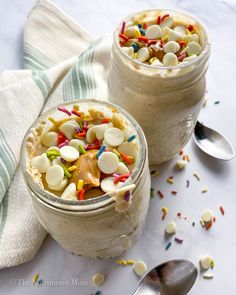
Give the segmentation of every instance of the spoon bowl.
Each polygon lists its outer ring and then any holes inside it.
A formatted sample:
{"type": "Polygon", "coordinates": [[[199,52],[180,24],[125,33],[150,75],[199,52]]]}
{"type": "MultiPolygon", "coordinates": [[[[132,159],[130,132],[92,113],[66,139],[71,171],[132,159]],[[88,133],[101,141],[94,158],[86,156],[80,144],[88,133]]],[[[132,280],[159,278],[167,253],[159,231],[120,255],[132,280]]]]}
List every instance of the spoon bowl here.
{"type": "Polygon", "coordinates": [[[230,160],[234,157],[235,153],[233,147],[226,137],[220,134],[214,130],[202,124],[201,124],[198,120],[194,130],[194,138],[195,142],[200,149],[207,154],[213,157],[222,160],[226,160],[224,161],[230,160]]]}
{"type": "Polygon", "coordinates": [[[192,287],[197,277],[198,272],[196,266],[191,262],[187,260],[171,260],[160,265],[154,268],[149,272],[145,276],[140,283],[137,289],[134,294],[135,295],[186,295],[192,287]]]}

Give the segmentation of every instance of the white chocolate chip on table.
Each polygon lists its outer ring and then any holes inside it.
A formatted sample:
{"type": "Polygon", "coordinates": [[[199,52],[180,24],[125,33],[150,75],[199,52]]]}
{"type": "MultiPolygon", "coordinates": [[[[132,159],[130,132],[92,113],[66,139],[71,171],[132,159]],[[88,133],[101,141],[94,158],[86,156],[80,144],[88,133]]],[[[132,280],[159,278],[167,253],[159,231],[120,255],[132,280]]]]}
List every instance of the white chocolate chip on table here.
{"type": "Polygon", "coordinates": [[[211,222],[214,216],[213,212],[210,210],[208,209],[204,211],[201,216],[202,220],[206,223],[211,222]]]}
{"type": "Polygon", "coordinates": [[[175,234],[176,232],[176,226],[175,222],[171,221],[173,222],[169,222],[166,227],[165,231],[167,232],[165,233],[172,235],[170,234],[175,234]]]}
{"type": "Polygon", "coordinates": [[[147,268],[146,264],[142,261],[137,261],[134,265],[134,269],[133,267],[135,274],[136,274],[141,277],[147,272],[147,268]]]}
{"type": "Polygon", "coordinates": [[[176,168],[180,170],[184,169],[186,167],[187,163],[187,161],[185,160],[178,160],[175,165],[176,168]]]}
{"type": "Polygon", "coordinates": [[[104,273],[97,273],[92,276],[92,281],[95,286],[99,286],[103,284],[104,283],[106,278],[104,273]]]}
{"type": "Polygon", "coordinates": [[[200,261],[200,265],[202,269],[207,270],[211,267],[212,261],[213,260],[211,256],[207,255],[201,257],[199,263],[200,261]]]}

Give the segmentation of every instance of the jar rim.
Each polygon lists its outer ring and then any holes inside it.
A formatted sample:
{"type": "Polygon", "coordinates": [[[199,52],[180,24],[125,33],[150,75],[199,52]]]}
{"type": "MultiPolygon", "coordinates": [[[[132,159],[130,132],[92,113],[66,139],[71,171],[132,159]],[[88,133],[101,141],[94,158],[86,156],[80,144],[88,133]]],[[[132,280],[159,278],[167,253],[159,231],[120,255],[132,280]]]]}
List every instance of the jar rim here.
{"type": "Polygon", "coordinates": [[[141,67],[148,69],[167,70],[171,70],[182,69],[199,63],[203,60],[209,55],[211,46],[211,42],[208,30],[201,20],[200,20],[196,17],[189,14],[181,10],[171,9],[164,9],[153,8],[149,9],[144,9],[137,12],[131,14],[124,18],[118,25],[113,33],[114,43],[123,57],[124,57],[128,60],[140,66],[141,67]],[[178,65],[174,66],[162,66],[158,65],[152,66],[148,64],[143,63],[135,59],[133,59],[129,56],[123,51],[122,52],[121,47],[119,44],[119,34],[123,21],[130,19],[133,16],[140,13],[148,12],[151,11],[161,11],[178,13],[188,17],[192,19],[199,24],[204,33],[204,34],[206,38],[206,43],[203,50],[199,56],[195,59],[186,63],[179,63],[178,65]]]}
{"type": "MultiPolygon", "coordinates": [[[[32,130],[54,111],[56,111],[58,107],[62,105],[62,103],[50,109],[38,117],[29,128],[25,135],[21,145],[20,158],[20,164],[21,168],[26,184],[32,192],[36,194],[37,197],[50,204],[59,208],[69,210],[76,210],[83,207],[84,210],[95,209],[93,208],[89,208],[93,205],[98,208],[101,206],[107,205],[114,201],[111,194],[109,192],[97,197],[84,200],[66,200],[62,199],[51,193],[42,188],[33,178],[31,174],[27,170],[27,166],[28,160],[26,157],[27,153],[25,147],[27,138],[32,132],[32,130]]],[[[136,165],[129,178],[129,183],[124,184],[135,183],[142,170],[146,156],[147,150],[147,146],[146,139],[142,130],[138,123],[129,113],[119,106],[113,103],[104,100],[92,99],[77,99],[69,102],[63,103],[63,107],[66,106],[77,103],[90,103],[101,104],[109,108],[114,108],[130,123],[132,128],[136,131],[139,138],[140,145],[139,150],[140,154],[136,165]]]]}

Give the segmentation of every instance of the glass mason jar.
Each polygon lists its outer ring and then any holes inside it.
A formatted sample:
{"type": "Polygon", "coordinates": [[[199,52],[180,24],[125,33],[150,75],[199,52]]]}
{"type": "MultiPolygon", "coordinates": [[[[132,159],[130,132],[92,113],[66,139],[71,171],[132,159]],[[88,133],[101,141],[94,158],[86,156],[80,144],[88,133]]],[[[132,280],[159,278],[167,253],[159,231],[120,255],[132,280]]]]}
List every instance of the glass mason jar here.
{"type": "MultiPolygon", "coordinates": [[[[114,38],[112,50],[112,58],[110,70],[108,77],[108,96],[110,101],[118,104],[130,113],[140,124],[145,134],[147,140],[149,152],[149,161],[151,165],[159,164],[168,160],[174,156],[186,145],[189,140],[197,120],[197,118],[204,100],[206,89],[205,73],[207,69],[210,52],[210,40],[206,29],[202,23],[194,17],[178,11],[172,10],[159,10],[151,9],[139,13],[147,16],[150,12],[152,16],[161,12],[163,15],[167,13],[174,17],[175,20],[185,24],[193,25],[200,37],[203,49],[202,53],[194,60],[176,65],[172,67],[160,66],[151,66],[133,59],[123,52],[119,44],[119,35],[121,24],[119,25],[114,33],[114,38]]],[[[133,14],[124,20],[127,24],[137,14],[133,14]]]]}
{"type": "MultiPolygon", "coordinates": [[[[115,201],[111,194],[107,193],[98,197],[81,201],[64,200],[43,189],[33,178],[31,173],[29,173],[29,161],[37,145],[44,126],[46,118],[56,112],[57,108],[51,109],[34,122],[27,133],[22,144],[21,153],[21,166],[25,181],[29,189],[35,211],[39,221],[46,230],[62,247],[76,255],[92,258],[106,258],[115,257],[121,255],[134,244],[142,231],[145,219],[148,211],[150,195],[150,176],[148,164],[147,146],[145,138],[141,128],[131,115],[116,105],[106,102],[91,99],[77,100],[76,103],[80,106],[92,107],[103,110],[109,109],[110,110],[115,109],[130,126],[136,134],[137,143],[139,152],[136,161],[136,165],[129,179],[129,183],[136,185],[132,193],[132,202],[130,208],[125,212],[117,212],[115,209],[115,201]]],[[[72,107],[75,102],[63,104],[67,107],[72,107]]]]}

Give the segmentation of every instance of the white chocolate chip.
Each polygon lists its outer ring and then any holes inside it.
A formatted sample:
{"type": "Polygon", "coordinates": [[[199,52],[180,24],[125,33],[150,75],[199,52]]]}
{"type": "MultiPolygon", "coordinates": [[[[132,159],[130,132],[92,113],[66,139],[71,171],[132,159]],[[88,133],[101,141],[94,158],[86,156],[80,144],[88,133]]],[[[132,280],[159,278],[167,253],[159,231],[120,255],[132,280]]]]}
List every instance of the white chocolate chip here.
{"type": "Polygon", "coordinates": [[[200,45],[196,42],[192,42],[188,43],[188,44],[186,48],[187,53],[190,55],[190,54],[193,55],[191,54],[199,55],[201,53],[202,49],[201,45],[200,45]]]}
{"type": "Polygon", "coordinates": [[[178,64],[178,60],[175,54],[171,53],[167,53],[167,55],[166,53],[163,59],[163,65],[166,66],[174,66],[178,64]]]}
{"type": "Polygon", "coordinates": [[[101,125],[96,125],[95,128],[96,137],[98,140],[102,140],[104,137],[104,135],[106,131],[109,127],[109,124],[99,124],[101,125]]]}
{"type": "Polygon", "coordinates": [[[170,221],[167,225],[165,230],[167,234],[175,234],[176,232],[176,223],[172,221],[171,223],[170,221]]]}
{"type": "Polygon", "coordinates": [[[167,36],[167,34],[168,36],[171,30],[170,28],[166,27],[162,29],[161,37],[163,38],[167,36]]]}
{"type": "Polygon", "coordinates": [[[61,196],[62,199],[69,200],[77,200],[76,193],[76,185],[73,183],[70,184],[66,187],[68,188],[66,188],[61,196]]]}
{"type": "Polygon", "coordinates": [[[141,62],[144,62],[150,58],[150,56],[148,48],[144,47],[143,47],[139,49],[137,53],[137,60],[141,62]]]}
{"type": "Polygon", "coordinates": [[[167,53],[175,53],[179,51],[180,50],[180,46],[177,42],[173,41],[170,41],[166,43],[163,47],[164,52],[167,53]]]}
{"type": "Polygon", "coordinates": [[[94,127],[90,127],[87,131],[86,135],[86,139],[89,143],[93,143],[93,142],[96,138],[96,129],[95,127],[97,126],[92,126],[94,127]]]}
{"type": "Polygon", "coordinates": [[[175,165],[176,168],[180,170],[184,169],[187,164],[187,161],[183,160],[178,160],[175,165]]]}
{"type": "Polygon", "coordinates": [[[211,256],[207,255],[203,256],[200,258],[200,264],[202,268],[206,270],[210,268],[211,266],[212,260],[213,260],[211,256]]]}
{"type": "Polygon", "coordinates": [[[135,141],[130,141],[132,142],[124,142],[117,148],[118,152],[121,152],[127,155],[127,156],[131,156],[135,158],[137,157],[137,145],[135,141]]]}
{"type": "Polygon", "coordinates": [[[155,59],[151,64],[151,66],[163,66],[163,64],[157,59],[155,59]]]}
{"type": "Polygon", "coordinates": [[[49,168],[51,165],[51,163],[46,154],[47,153],[43,153],[42,155],[34,157],[31,162],[32,166],[37,169],[40,173],[46,173],[49,168]]]}
{"type": "Polygon", "coordinates": [[[101,182],[101,188],[105,193],[114,191],[115,189],[119,188],[120,184],[121,183],[115,184],[114,183],[114,177],[108,177],[104,178],[101,182]]]}
{"type": "Polygon", "coordinates": [[[54,186],[48,185],[48,187],[52,190],[56,191],[60,191],[67,185],[68,181],[67,177],[66,179],[65,177],[60,184],[59,182],[59,184],[54,186]]]}
{"type": "Polygon", "coordinates": [[[159,25],[152,25],[148,27],[146,31],[146,34],[145,34],[148,39],[157,39],[161,37],[161,29],[159,25]]]}
{"type": "Polygon", "coordinates": [[[71,146],[78,150],[80,144],[81,145],[84,147],[85,146],[85,142],[83,140],[77,139],[72,139],[69,144],[69,146],[71,146]]]}
{"type": "Polygon", "coordinates": [[[191,41],[199,43],[199,36],[196,34],[192,34],[191,37],[191,41]]]}
{"type": "Polygon", "coordinates": [[[174,31],[182,35],[185,35],[185,27],[181,25],[177,26],[174,28],[174,31]]]}
{"type": "Polygon", "coordinates": [[[146,273],[147,269],[147,267],[145,263],[141,261],[137,261],[134,265],[134,271],[138,276],[142,276],[146,273]]]}
{"type": "Polygon", "coordinates": [[[170,27],[173,25],[174,21],[173,17],[169,17],[167,18],[162,22],[161,22],[160,26],[161,28],[170,27]]]}
{"type": "Polygon", "coordinates": [[[111,146],[119,146],[124,140],[124,133],[120,129],[115,127],[107,128],[104,134],[104,138],[107,143],[111,146]]]}
{"type": "Polygon", "coordinates": [[[120,175],[124,174],[128,174],[129,173],[129,169],[128,168],[124,163],[120,162],[119,163],[117,170],[115,172],[116,174],[120,174],[120,175]]]}
{"type": "Polygon", "coordinates": [[[126,54],[131,57],[133,57],[134,53],[134,49],[131,45],[130,47],[121,47],[121,50],[126,54]]]}
{"type": "Polygon", "coordinates": [[[106,174],[110,174],[115,172],[117,170],[119,163],[118,157],[113,153],[111,152],[105,152],[101,154],[101,155],[98,159],[97,164],[98,162],[98,166],[101,171],[106,174]]]}
{"type": "Polygon", "coordinates": [[[92,276],[92,281],[95,286],[99,286],[103,284],[105,280],[105,275],[102,273],[97,273],[92,276]]]}
{"type": "Polygon", "coordinates": [[[182,35],[176,31],[172,30],[169,30],[168,41],[176,41],[181,39],[182,37],[182,35]]]}
{"type": "Polygon", "coordinates": [[[213,279],[214,275],[213,273],[204,273],[203,276],[204,279],[213,279]]]}
{"type": "Polygon", "coordinates": [[[192,55],[183,59],[183,62],[189,62],[197,59],[197,55],[192,55]]]}
{"type": "Polygon", "coordinates": [[[64,177],[64,172],[63,168],[59,165],[54,165],[47,170],[46,175],[46,180],[47,184],[51,186],[55,186],[59,185],[62,181],[64,177]]]}
{"type": "Polygon", "coordinates": [[[138,26],[131,26],[127,28],[126,28],[124,32],[124,35],[130,38],[133,37],[139,37],[141,35],[139,30],[138,26]]]}
{"type": "Polygon", "coordinates": [[[184,42],[188,43],[192,41],[192,36],[190,35],[184,35],[181,37],[181,41],[186,41],[184,42]]]}
{"type": "Polygon", "coordinates": [[[63,146],[60,150],[60,154],[63,159],[69,162],[72,162],[78,159],[80,154],[78,150],[72,146],[63,146]]]}
{"type": "Polygon", "coordinates": [[[75,129],[76,127],[80,127],[79,126],[75,121],[69,121],[64,123],[60,126],[59,130],[60,128],[60,130],[64,135],[67,139],[71,140],[76,132],[75,129]]]}
{"type": "Polygon", "coordinates": [[[58,133],[51,131],[50,132],[44,133],[42,137],[42,141],[41,139],[43,145],[47,147],[49,147],[56,146],[58,141],[58,133]]]}
{"type": "Polygon", "coordinates": [[[207,223],[212,221],[212,220],[214,216],[213,212],[210,210],[208,209],[204,211],[201,216],[202,220],[207,223]]]}
{"type": "Polygon", "coordinates": [[[89,128],[86,134],[86,140],[90,143],[92,143],[96,138],[100,140],[102,140],[104,138],[104,134],[107,128],[109,128],[110,125],[108,124],[99,124],[101,125],[92,126],[94,127],[89,128]]]}

